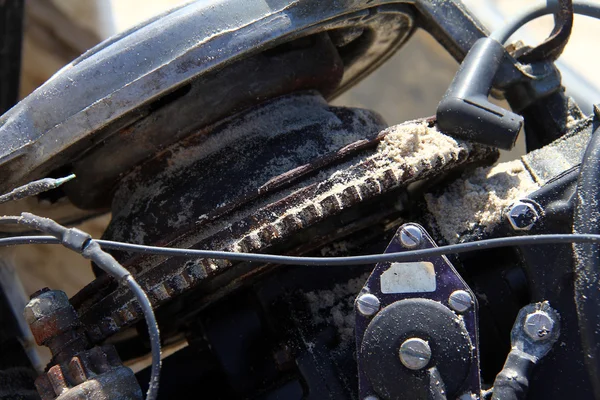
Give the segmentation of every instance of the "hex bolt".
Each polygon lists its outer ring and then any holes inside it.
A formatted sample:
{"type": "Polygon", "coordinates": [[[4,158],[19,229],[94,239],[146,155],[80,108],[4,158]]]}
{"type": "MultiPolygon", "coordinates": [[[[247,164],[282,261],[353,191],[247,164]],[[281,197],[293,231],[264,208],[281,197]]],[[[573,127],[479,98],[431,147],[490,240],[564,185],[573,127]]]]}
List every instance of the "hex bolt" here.
{"type": "Polygon", "coordinates": [[[551,335],[552,331],[554,327],[554,321],[546,312],[538,310],[532,313],[528,314],[525,319],[524,326],[524,331],[529,337],[535,341],[539,341],[548,339],[551,335]]]}
{"type": "Polygon", "coordinates": [[[61,291],[51,290],[47,288],[44,288],[31,295],[29,303],[26,306],[23,313],[26,320],[30,325],[39,319],[52,315],[62,309],[71,307],[67,295],[61,291]]]}
{"type": "Polygon", "coordinates": [[[512,205],[508,213],[508,219],[513,229],[517,231],[526,231],[531,229],[539,219],[539,214],[534,204],[527,202],[519,201],[512,205]]]}
{"type": "Polygon", "coordinates": [[[457,290],[452,292],[448,300],[448,304],[453,310],[457,312],[462,313],[470,309],[473,303],[473,299],[469,292],[462,290],[457,290]]]}
{"type": "Polygon", "coordinates": [[[432,355],[430,346],[425,340],[418,338],[408,338],[400,347],[399,354],[400,360],[404,366],[412,370],[419,370],[425,368],[430,361],[432,355]]]}
{"type": "Polygon", "coordinates": [[[44,289],[33,294],[24,311],[24,316],[38,345],[49,347],[53,357],[52,362],[63,362],[79,351],[86,349],[88,345],[87,339],[81,327],[81,323],[75,310],[69,301],[68,296],[62,291],[44,289]]]}
{"type": "Polygon", "coordinates": [[[371,316],[378,312],[380,308],[380,301],[375,295],[368,293],[360,295],[356,301],[356,306],[358,310],[362,315],[367,316],[371,316]]]}
{"type": "Polygon", "coordinates": [[[400,241],[403,247],[408,249],[412,249],[420,246],[422,242],[423,238],[422,232],[417,226],[413,225],[406,225],[401,229],[400,236],[400,241]]]}

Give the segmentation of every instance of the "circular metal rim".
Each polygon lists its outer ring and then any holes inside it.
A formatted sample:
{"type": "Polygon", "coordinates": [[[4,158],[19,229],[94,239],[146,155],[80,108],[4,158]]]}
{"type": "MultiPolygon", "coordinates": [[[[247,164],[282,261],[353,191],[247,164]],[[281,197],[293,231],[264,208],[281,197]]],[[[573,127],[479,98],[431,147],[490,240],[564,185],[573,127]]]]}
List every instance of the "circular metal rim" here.
{"type": "Polygon", "coordinates": [[[263,50],[303,36],[346,26],[353,20],[357,23],[380,14],[398,14],[407,19],[408,28],[383,51],[377,52],[370,48],[365,53],[374,60],[352,75],[345,75],[334,97],[364,77],[392,54],[410,36],[415,26],[410,7],[400,1],[385,5],[347,2],[322,3],[311,0],[291,2],[281,0],[267,3],[263,1],[241,3],[237,0],[192,3],[134,29],[128,34],[109,40],[68,65],[33,93],[0,118],[0,174],[7,177],[0,185],[0,192],[22,183],[45,175],[62,166],[67,165],[110,135],[140,119],[140,110],[149,103],[169,93],[192,79],[263,50]]]}

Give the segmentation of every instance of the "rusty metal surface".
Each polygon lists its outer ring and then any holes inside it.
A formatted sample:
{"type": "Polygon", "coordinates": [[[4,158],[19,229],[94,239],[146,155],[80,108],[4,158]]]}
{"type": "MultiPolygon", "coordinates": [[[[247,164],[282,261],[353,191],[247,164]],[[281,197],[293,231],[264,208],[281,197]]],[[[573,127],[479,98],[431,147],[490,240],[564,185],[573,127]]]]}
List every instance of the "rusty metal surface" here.
{"type": "Polygon", "coordinates": [[[143,399],[142,394],[134,374],[129,368],[123,366],[113,346],[107,345],[100,347],[95,347],[87,351],[79,353],[66,362],[50,367],[46,373],[37,378],[35,384],[42,400],[50,400],[54,399],[65,400],[86,400],[143,399]]]}
{"type": "MultiPolygon", "coordinates": [[[[326,119],[317,122],[306,115],[319,115],[307,103],[311,95],[306,94],[300,103],[308,113],[296,117],[304,124],[304,130],[293,127],[292,119],[279,116],[288,128],[278,127],[280,135],[265,139],[265,133],[273,130],[273,113],[268,107],[255,111],[261,118],[249,118],[259,125],[254,127],[261,135],[248,134],[244,142],[231,133],[237,125],[233,122],[220,133],[236,144],[227,146],[221,144],[221,151],[202,157],[208,146],[204,141],[184,143],[180,148],[167,150],[152,163],[146,165],[123,184],[121,196],[117,195],[115,203],[115,220],[107,233],[106,238],[159,243],[171,246],[261,252],[276,246],[279,252],[302,249],[298,242],[310,242],[310,238],[301,235],[312,227],[321,226],[332,217],[345,218],[345,225],[362,216],[356,212],[358,206],[416,181],[439,175],[465,164],[490,157],[492,151],[487,148],[465,145],[457,155],[439,157],[430,168],[420,168],[400,163],[390,163],[388,157],[378,151],[378,144],[390,131],[381,132],[365,111],[329,108],[324,104],[314,106],[327,110],[326,119]],[[298,146],[317,139],[319,135],[322,142],[302,157],[298,146]],[[340,119],[346,123],[352,130],[344,134],[339,130],[340,119]],[[293,163],[282,163],[281,156],[292,155],[293,163]],[[170,175],[168,187],[160,177],[161,172],[170,175]],[[246,176],[246,180],[231,174],[230,168],[246,176]],[[265,152],[271,147],[278,151],[265,152]],[[145,177],[141,184],[136,178],[145,177]]],[[[167,259],[152,257],[129,258],[121,254],[121,259],[147,291],[152,302],[157,306],[203,283],[215,281],[215,288],[221,292],[261,272],[259,265],[238,269],[228,261],[167,259]]],[[[112,288],[110,278],[102,277],[72,299],[92,340],[99,341],[140,319],[139,308],[129,293],[121,288],[112,288]]],[[[326,226],[318,233],[323,240],[334,240],[333,232],[338,232],[339,226],[326,226]]],[[[291,98],[278,100],[288,105],[277,109],[291,111],[291,98]]],[[[371,224],[379,216],[370,208],[371,224]]],[[[241,121],[250,115],[236,117],[241,121]]]]}
{"type": "Polygon", "coordinates": [[[222,216],[232,212],[241,205],[254,201],[264,195],[281,189],[333,162],[337,151],[360,140],[372,141],[385,126],[385,122],[374,112],[340,107],[330,107],[317,92],[306,92],[281,97],[208,128],[163,151],[154,159],[141,166],[124,178],[115,194],[112,209],[113,217],[104,237],[134,243],[148,243],[167,242],[201,225],[218,222],[222,216]]]}
{"type": "Polygon", "coordinates": [[[89,345],[82,328],[78,316],[64,292],[45,288],[33,294],[24,311],[24,316],[38,345],[48,346],[52,353],[52,363],[61,362],[70,357],[77,352],[83,350],[89,345]]]}
{"type": "Polygon", "coordinates": [[[25,308],[24,315],[38,344],[49,347],[53,356],[46,372],[36,379],[35,385],[42,400],[61,399],[99,400],[118,399],[142,399],[142,394],[134,374],[130,369],[123,366],[119,357],[112,345],[91,347],[76,313],[64,292],[45,288],[33,294],[32,298],[25,308]]]}

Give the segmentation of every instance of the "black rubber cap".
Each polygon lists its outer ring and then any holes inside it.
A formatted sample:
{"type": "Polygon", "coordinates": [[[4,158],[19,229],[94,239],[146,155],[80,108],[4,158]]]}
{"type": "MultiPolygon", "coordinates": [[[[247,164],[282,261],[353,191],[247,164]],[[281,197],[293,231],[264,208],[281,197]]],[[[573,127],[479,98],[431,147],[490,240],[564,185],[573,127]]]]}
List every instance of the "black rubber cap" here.
{"type": "Polygon", "coordinates": [[[453,81],[444,97],[438,106],[436,114],[438,128],[442,132],[451,136],[507,150],[513,147],[524,122],[523,117],[517,114],[491,103],[488,98],[497,70],[501,64],[506,52],[502,44],[491,38],[482,38],[475,43],[463,61],[453,81]]]}

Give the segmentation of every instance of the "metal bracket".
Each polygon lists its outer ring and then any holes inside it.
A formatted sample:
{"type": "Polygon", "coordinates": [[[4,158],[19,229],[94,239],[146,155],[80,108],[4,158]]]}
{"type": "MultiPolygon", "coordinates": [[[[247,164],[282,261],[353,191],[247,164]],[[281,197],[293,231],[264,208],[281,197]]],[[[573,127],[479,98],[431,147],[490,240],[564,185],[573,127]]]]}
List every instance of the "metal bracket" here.
{"type": "MultiPolygon", "coordinates": [[[[431,397],[435,392],[458,397],[465,394],[475,398],[480,398],[481,385],[479,366],[477,319],[478,307],[474,294],[445,256],[417,258],[412,262],[377,264],[355,302],[356,334],[360,398],[399,398],[405,384],[410,385],[415,397],[431,397]],[[379,356],[378,373],[397,378],[390,387],[383,388],[373,378],[373,364],[369,360],[379,356]],[[431,380],[432,375],[440,377],[446,387],[439,391],[440,380],[431,380]],[[445,351],[445,340],[454,341],[449,351],[445,351]],[[465,353],[460,350],[463,339],[468,345],[465,353]],[[461,366],[457,368],[453,358],[460,358],[461,366]],[[384,336],[379,343],[377,337],[381,332],[384,336]],[[400,328],[388,327],[396,323],[400,328]],[[406,305],[414,309],[407,312],[406,305]],[[451,339],[462,334],[459,340],[451,339]]],[[[398,230],[385,252],[389,253],[437,247],[435,243],[423,228],[416,224],[405,224],[398,230]]]]}

